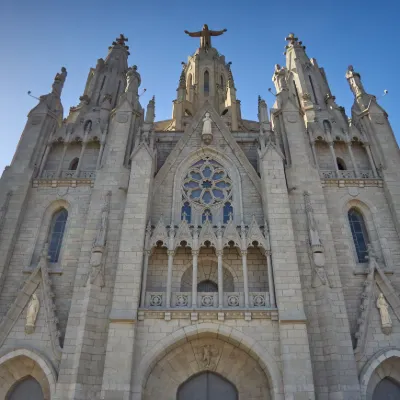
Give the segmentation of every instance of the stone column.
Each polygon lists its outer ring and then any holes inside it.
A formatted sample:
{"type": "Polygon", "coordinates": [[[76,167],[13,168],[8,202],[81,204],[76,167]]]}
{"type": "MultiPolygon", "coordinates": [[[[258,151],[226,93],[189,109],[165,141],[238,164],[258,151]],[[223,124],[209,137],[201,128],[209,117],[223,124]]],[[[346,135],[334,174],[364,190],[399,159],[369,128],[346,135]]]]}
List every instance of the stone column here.
{"type": "Polygon", "coordinates": [[[224,294],[223,289],[223,267],[222,260],[223,250],[216,250],[218,265],[218,304],[219,308],[223,308],[223,298],[224,294]]]}
{"type": "Polygon", "coordinates": [[[82,144],[82,146],[78,162],[78,164],[74,175],[76,179],[77,178],[79,177],[80,170],[81,168],[84,155],[84,152],[86,148],[87,143],[85,139],[82,144]]]}
{"type": "Polygon", "coordinates": [[[171,298],[172,284],[172,280],[173,264],[174,250],[169,250],[167,251],[168,257],[168,270],[167,274],[166,301],[166,307],[169,308],[171,307],[171,298]]]}
{"type": "Polygon", "coordinates": [[[48,143],[46,147],[44,155],[41,162],[38,174],[39,179],[41,177],[45,166],[48,158],[49,153],[51,149],[52,143],[48,143]]]}
{"type": "Polygon", "coordinates": [[[193,267],[192,286],[192,307],[195,308],[197,307],[197,285],[198,265],[198,257],[199,251],[197,250],[192,250],[192,255],[193,259],[192,264],[193,262],[193,267]]]}
{"type": "Polygon", "coordinates": [[[145,250],[144,254],[143,271],[142,283],[141,296],[141,300],[140,305],[141,307],[145,307],[146,292],[147,280],[148,265],[150,254],[151,256],[151,250],[145,250]]]}
{"type": "Polygon", "coordinates": [[[68,142],[67,141],[64,145],[63,150],[62,156],[61,156],[58,168],[55,177],[58,178],[61,176],[63,163],[64,161],[68,146],[68,142]]]}
{"type": "Polygon", "coordinates": [[[245,307],[248,308],[249,308],[249,298],[248,279],[247,259],[247,250],[243,250],[241,251],[242,259],[243,276],[244,284],[244,289],[245,303],[245,307]]]}
{"type": "Polygon", "coordinates": [[[329,146],[330,150],[332,156],[337,177],[340,178],[339,171],[337,163],[337,160],[334,148],[334,142],[329,142],[329,146]]]}
{"type": "Polygon", "coordinates": [[[348,142],[346,142],[347,147],[349,152],[355,174],[356,178],[359,178],[360,176],[359,172],[354,156],[352,149],[352,144],[349,140],[348,142]]]}
{"type": "Polygon", "coordinates": [[[275,291],[273,277],[272,267],[271,256],[271,252],[266,250],[265,254],[267,262],[268,276],[268,283],[269,291],[270,305],[272,308],[276,308],[275,291]]]}
{"type": "Polygon", "coordinates": [[[364,143],[364,146],[366,150],[369,161],[370,164],[372,169],[374,178],[377,178],[378,176],[377,172],[373,159],[369,143],[364,143]]]}

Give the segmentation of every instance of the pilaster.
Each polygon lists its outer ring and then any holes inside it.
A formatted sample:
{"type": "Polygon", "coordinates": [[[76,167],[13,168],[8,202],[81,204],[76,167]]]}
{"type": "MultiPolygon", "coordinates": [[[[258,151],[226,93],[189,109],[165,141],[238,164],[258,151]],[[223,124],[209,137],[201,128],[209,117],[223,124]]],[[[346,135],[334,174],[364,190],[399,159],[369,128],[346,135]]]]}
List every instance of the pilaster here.
{"type": "Polygon", "coordinates": [[[299,399],[303,398],[314,399],[314,387],[310,354],[300,278],[289,200],[286,184],[283,157],[270,141],[260,155],[262,187],[264,212],[269,224],[271,243],[271,249],[277,306],[279,311],[279,324],[285,398],[290,399],[299,399]]]}
{"type": "Polygon", "coordinates": [[[126,400],[130,398],[134,349],[134,344],[136,333],[137,311],[139,307],[146,228],[149,206],[151,202],[150,196],[154,171],[154,154],[145,143],[141,143],[134,151],[131,158],[131,170],[122,227],[116,271],[116,275],[110,320],[101,395],[101,399],[126,400]]]}

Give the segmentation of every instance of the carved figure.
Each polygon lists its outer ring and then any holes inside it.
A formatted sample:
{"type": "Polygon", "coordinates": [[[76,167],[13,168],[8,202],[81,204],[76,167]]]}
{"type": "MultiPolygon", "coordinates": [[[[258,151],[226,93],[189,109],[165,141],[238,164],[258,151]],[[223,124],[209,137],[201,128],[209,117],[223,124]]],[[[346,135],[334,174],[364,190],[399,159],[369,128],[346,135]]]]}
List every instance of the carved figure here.
{"type": "Polygon", "coordinates": [[[272,79],[275,85],[277,93],[281,92],[282,90],[286,90],[288,89],[286,79],[286,68],[282,67],[278,64],[275,65],[275,66],[273,78],[272,79]]]}
{"type": "Polygon", "coordinates": [[[53,93],[58,93],[56,94],[61,95],[61,92],[67,75],[67,71],[65,67],[62,67],[61,69],[61,73],[57,73],[54,79],[54,84],[53,82],[52,89],[53,93]]]}
{"type": "Polygon", "coordinates": [[[210,115],[208,112],[205,114],[205,118],[203,119],[202,138],[205,143],[206,144],[210,144],[212,140],[213,136],[212,131],[212,121],[210,117],[210,115]]]}
{"type": "Polygon", "coordinates": [[[365,92],[361,81],[361,77],[359,73],[355,72],[353,66],[349,65],[345,75],[347,80],[348,80],[350,87],[355,96],[357,96],[365,92]]]}
{"type": "Polygon", "coordinates": [[[37,296],[35,292],[32,296],[27,308],[27,312],[25,330],[26,333],[29,334],[33,333],[35,329],[35,324],[39,310],[40,304],[37,296]]]}
{"type": "Polygon", "coordinates": [[[135,65],[131,67],[127,71],[126,75],[127,79],[127,83],[126,92],[130,92],[136,94],[138,93],[138,89],[141,83],[141,79],[140,75],[137,71],[137,66],[135,65]]]}
{"type": "Polygon", "coordinates": [[[204,362],[206,367],[208,367],[210,366],[211,358],[211,351],[210,346],[204,346],[203,349],[203,362],[204,362]]]}
{"type": "Polygon", "coordinates": [[[190,32],[186,30],[184,32],[188,35],[192,37],[200,37],[200,48],[206,49],[206,50],[212,47],[211,44],[211,37],[213,36],[217,36],[222,35],[225,31],[226,33],[227,29],[225,29],[218,31],[209,30],[208,25],[204,23],[202,30],[197,32],[190,32]]]}
{"type": "Polygon", "coordinates": [[[104,205],[102,209],[101,219],[92,250],[90,264],[92,268],[90,275],[90,284],[98,284],[98,286],[103,287],[104,285],[104,265],[103,261],[106,248],[106,243],[108,223],[110,204],[111,193],[112,192],[108,191],[105,197],[105,201],[104,205]]]}
{"type": "Polygon", "coordinates": [[[388,304],[385,299],[383,293],[380,293],[378,298],[377,301],[377,308],[378,308],[380,312],[382,328],[392,327],[392,322],[388,309],[388,304]]]}

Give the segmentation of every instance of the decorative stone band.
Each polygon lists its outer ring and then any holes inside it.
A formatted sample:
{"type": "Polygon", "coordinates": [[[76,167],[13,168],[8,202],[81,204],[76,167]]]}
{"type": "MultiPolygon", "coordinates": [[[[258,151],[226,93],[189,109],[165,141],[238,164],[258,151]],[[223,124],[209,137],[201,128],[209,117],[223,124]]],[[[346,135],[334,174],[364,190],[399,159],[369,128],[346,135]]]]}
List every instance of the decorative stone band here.
{"type": "MultiPolygon", "coordinates": [[[[245,297],[243,292],[225,292],[223,298],[223,308],[227,309],[236,308],[245,308],[245,297]]],[[[218,292],[199,292],[197,295],[197,308],[216,308],[219,306],[218,301],[218,292]]],[[[270,303],[270,297],[268,292],[249,292],[250,308],[256,308],[267,309],[271,308],[270,303]]],[[[191,308],[192,302],[192,292],[173,292],[172,295],[171,308],[178,309],[191,308]]],[[[166,308],[165,300],[166,296],[166,292],[147,292],[145,306],[146,309],[166,308]]]]}

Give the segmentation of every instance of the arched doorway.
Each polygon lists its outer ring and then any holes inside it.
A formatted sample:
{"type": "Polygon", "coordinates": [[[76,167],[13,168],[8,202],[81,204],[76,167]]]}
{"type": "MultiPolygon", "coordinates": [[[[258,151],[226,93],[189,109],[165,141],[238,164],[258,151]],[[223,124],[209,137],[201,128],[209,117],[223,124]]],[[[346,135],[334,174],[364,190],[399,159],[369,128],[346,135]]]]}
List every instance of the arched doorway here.
{"type": "Polygon", "coordinates": [[[16,383],[9,391],[6,397],[6,400],[25,400],[23,399],[30,400],[44,400],[44,397],[42,389],[39,383],[36,379],[31,376],[27,376],[29,377],[24,378],[16,383]]]}
{"type": "Polygon", "coordinates": [[[177,400],[238,400],[238,393],[236,387],[229,381],[217,374],[209,371],[206,371],[191,377],[187,380],[178,388],[177,395],[177,400]]]}
{"type": "Polygon", "coordinates": [[[400,386],[395,380],[385,377],[387,378],[382,379],[375,388],[373,395],[372,400],[383,400],[381,399],[390,400],[395,400],[400,399],[400,386]]]}

